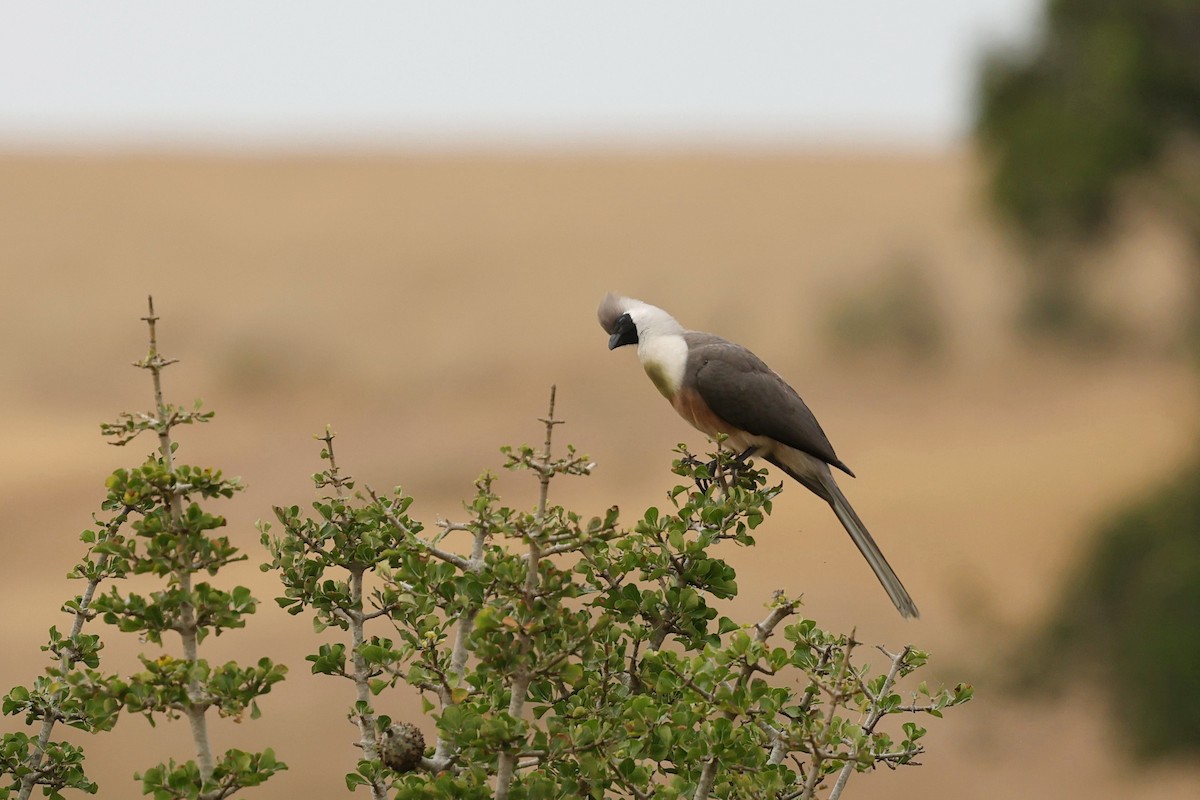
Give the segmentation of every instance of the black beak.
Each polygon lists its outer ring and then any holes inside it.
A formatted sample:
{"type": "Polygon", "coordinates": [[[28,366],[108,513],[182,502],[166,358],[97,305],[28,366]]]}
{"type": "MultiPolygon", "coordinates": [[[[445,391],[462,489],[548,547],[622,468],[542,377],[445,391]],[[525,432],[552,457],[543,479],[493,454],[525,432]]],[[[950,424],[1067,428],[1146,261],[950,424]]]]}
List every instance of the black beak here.
{"type": "Polygon", "coordinates": [[[608,344],[610,351],[622,346],[638,343],[638,334],[636,326],[628,314],[624,314],[616,322],[608,344]]]}

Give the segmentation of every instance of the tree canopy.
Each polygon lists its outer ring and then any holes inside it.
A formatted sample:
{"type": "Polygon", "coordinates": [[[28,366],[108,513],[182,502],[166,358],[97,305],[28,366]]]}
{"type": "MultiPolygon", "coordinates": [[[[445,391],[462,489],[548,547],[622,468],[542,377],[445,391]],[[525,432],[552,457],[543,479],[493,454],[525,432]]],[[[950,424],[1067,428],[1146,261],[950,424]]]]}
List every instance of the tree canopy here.
{"type": "MultiPolygon", "coordinates": [[[[1092,237],[1107,229],[1123,178],[1151,174],[1181,149],[1194,149],[1200,141],[1200,5],[1192,0],[1049,0],[1041,34],[1031,47],[994,50],[986,59],[980,80],[977,133],[992,162],[991,187],[996,205],[1036,243],[1063,235],[1074,238],[1092,237]]],[[[1195,205],[1192,231],[1200,234],[1200,205],[1195,205]]]]}

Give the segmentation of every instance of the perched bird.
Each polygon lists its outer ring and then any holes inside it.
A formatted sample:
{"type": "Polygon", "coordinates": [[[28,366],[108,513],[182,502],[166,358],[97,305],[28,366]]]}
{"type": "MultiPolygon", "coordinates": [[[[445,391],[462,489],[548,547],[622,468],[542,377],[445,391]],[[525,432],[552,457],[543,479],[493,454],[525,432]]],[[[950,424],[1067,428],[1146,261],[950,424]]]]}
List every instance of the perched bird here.
{"type": "Polygon", "coordinates": [[[854,473],[838,458],[817,420],[795,390],[748,349],[709,333],[686,330],[664,310],[644,302],[609,293],[598,307],[598,322],[609,335],[609,350],[636,344],[639,361],[654,384],[683,418],[711,438],[724,433],[727,443],[744,458],[759,455],[829,503],[903,617],[919,617],[917,607],[834,479],[830,466],[854,477],[854,473]]]}

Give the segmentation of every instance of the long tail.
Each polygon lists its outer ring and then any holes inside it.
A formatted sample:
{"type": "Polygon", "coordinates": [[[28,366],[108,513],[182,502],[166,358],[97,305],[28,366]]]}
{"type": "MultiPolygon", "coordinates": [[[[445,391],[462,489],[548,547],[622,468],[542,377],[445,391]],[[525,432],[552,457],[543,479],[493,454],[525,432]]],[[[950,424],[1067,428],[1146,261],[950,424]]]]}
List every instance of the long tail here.
{"type": "Polygon", "coordinates": [[[919,612],[914,602],[876,543],[834,480],[830,475],[830,480],[824,483],[831,496],[830,503],[834,511],[902,616],[909,618],[919,617],[919,612]]]}
{"type": "Polygon", "coordinates": [[[767,454],[766,459],[830,504],[835,513],[870,566],[900,613],[907,618],[919,618],[919,611],[907,591],[841,490],[826,464],[805,453],[789,449],[781,453],[767,454]],[[791,463],[785,462],[784,457],[791,458],[791,463]]]}

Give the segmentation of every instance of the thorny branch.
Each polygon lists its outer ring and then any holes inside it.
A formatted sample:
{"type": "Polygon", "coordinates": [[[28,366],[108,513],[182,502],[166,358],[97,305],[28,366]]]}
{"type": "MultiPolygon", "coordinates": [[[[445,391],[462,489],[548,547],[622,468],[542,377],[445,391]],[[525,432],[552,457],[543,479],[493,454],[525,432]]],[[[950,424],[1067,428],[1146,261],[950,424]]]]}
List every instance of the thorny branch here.
{"type": "MultiPolygon", "coordinates": [[[[773,606],[767,617],[755,625],[755,641],[761,644],[769,638],[780,623],[795,611],[796,601],[784,600],[783,590],[777,590],[774,595],[773,606]]],[[[704,763],[696,790],[693,796],[694,800],[707,800],[711,793],[715,780],[718,763],[716,756],[710,758],[704,763]]],[[[737,679],[738,688],[743,687],[756,670],[756,665],[747,658],[737,679]]],[[[722,716],[729,721],[737,717],[734,711],[725,711],[722,716]]],[[[778,732],[775,741],[779,741],[778,732]]]]}
{"type": "MultiPolygon", "coordinates": [[[[883,702],[889,695],[912,649],[910,645],[903,648],[901,652],[894,655],[881,646],[877,648],[889,658],[891,663],[887,675],[878,692],[871,697],[866,720],[863,724],[863,732],[869,737],[885,714],[883,702]]],[[[853,751],[841,770],[830,794],[829,800],[838,800],[849,778],[854,771],[859,753],[853,751]]]]}
{"type": "MultiPolygon", "coordinates": [[[[831,687],[827,690],[830,694],[830,701],[825,718],[821,737],[822,741],[827,740],[833,724],[834,715],[843,696],[841,687],[849,667],[851,654],[858,643],[855,638],[855,631],[852,631],[846,642],[838,669],[838,673],[831,687]]],[[[815,741],[810,742],[812,753],[812,761],[803,790],[798,796],[802,800],[809,800],[814,797],[817,784],[823,773],[822,765],[827,756],[815,741]]]]}
{"type": "MultiPolygon", "coordinates": [[[[93,573],[80,596],[73,613],[72,628],[61,648],[57,652],[60,670],[65,674],[75,666],[78,660],[77,642],[85,623],[96,615],[89,609],[96,591],[105,574],[109,559],[108,555],[101,555],[97,561],[93,573]]],[[[17,800],[28,800],[39,780],[47,774],[41,766],[55,725],[63,717],[60,711],[51,708],[43,719],[37,739],[26,763],[32,770],[22,778],[17,800]]],[[[126,507],[105,525],[103,531],[97,538],[97,544],[101,544],[111,539],[128,519],[130,509],[126,507]]]]}
{"type": "MultiPolygon", "coordinates": [[[[159,318],[155,315],[152,296],[148,300],[148,315],[142,319],[147,323],[149,332],[149,348],[147,356],[134,365],[150,371],[152,377],[157,423],[154,427],[158,436],[160,455],[169,474],[174,475],[173,450],[171,431],[176,419],[163,400],[161,372],[177,360],[164,358],[159,354],[156,336],[156,324],[159,318]]],[[[213,775],[214,762],[207,727],[207,717],[199,678],[194,676],[189,679],[187,693],[190,701],[185,713],[190,726],[197,756],[197,764],[202,782],[208,782],[213,775]]],[[[185,568],[176,570],[175,579],[185,600],[180,605],[180,632],[185,660],[195,664],[198,659],[198,628],[193,605],[188,599],[192,591],[192,574],[185,568]]],[[[183,515],[181,494],[167,491],[166,500],[170,509],[171,524],[175,530],[181,530],[183,515]]],[[[179,536],[182,548],[184,538],[179,536]]]]}
{"type": "MultiPolygon", "coordinates": [[[[395,514],[388,503],[382,500],[373,489],[367,486],[367,492],[372,501],[381,509],[390,523],[434,557],[451,564],[466,572],[480,572],[483,567],[482,556],[469,559],[449,551],[441,549],[435,543],[425,539],[409,529],[395,514]]],[[[466,526],[455,526],[455,530],[467,530],[466,526]]]]}
{"type": "MultiPolygon", "coordinates": [[[[549,487],[555,472],[555,466],[551,460],[552,439],[554,427],[563,422],[554,418],[556,387],[552,386],[547,417],[542,419],[546,430],[544,447],[539,460],[528,462],[539,474],[539,497],[534,519],[534,528],[527,537],[528,553],[524,594],[525,604],[532,606],[538,590],[540,577],[541,541],[542,528],[546,515],[549,487]]],[[[520,719],[523,712],[526,697],[534,672],[527,660],[533,645],[530,634],[522,629],[518,636],[521,661],[511,686],[511,696],[508,712],[513,719],[520,719]]],[[[498,761],[495,800],[508,800],[512,781],[518,759],[517,751],[507,750],[501,753],[498,761]]]]}
{"type": "MultiPolygon", "coordinates": [[[[362,652],[365,641],[363,603],[364,574],[367,568],[366,564],[352,563],[346,566],[350,572],[350,586],[349,608],[338,609],[349,624],[352,642],[351,656],[353,668],[351,677],[355,685],[357,702],[353,716],[359,730],[359,746],[367,760],[373,761],[379,758],[375,716],[371,708],[370,671],[362,652]]],[[[337,465],[333,444],[335,434],[327,427],[324,436],[316,437],[324,443],[324,455],[329,465],[327,483],[333,486],[337,497],[344,497],[344,489],[353,485],[352,478],[342,476],[337,465]]],[[[375,778],[369,783],[373,800],[386,800],[387,788],[381,779],[375,778]]]]}

